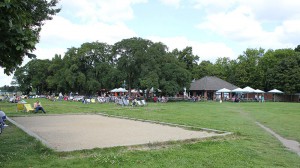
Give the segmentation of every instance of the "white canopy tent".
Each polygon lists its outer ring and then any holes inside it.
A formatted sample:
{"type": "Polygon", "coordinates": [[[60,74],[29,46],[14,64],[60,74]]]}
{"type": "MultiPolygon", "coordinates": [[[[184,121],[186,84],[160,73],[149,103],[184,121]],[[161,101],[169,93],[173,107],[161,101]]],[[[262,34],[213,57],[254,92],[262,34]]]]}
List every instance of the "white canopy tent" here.
{"type": "Polygon", "coordinates": [[[216,91],[218,93],[228,93],[232,91],[226,88],[224,88],[216,91]]]}
{"type": "Polygon", "coordinates": [[[109,92],[116,92],[117,90],[117,88],[113,89],[109,92]]]}
{"type": "Polygon", "coordinates": [[[120,92],[125,93],[123,92],[128,92],[126,89],[122,88],[116,88],[110,91],[111,92],[120,92]]]}
{"type": "Polygon", "coordinates": [[[253,92],[256,93],[266,93],[264,91],[257,89],[253,92]]]}
{"type": "Polygon", "coordinates": [[[248,93],[254,93],[255,91],[256,90],[252,88],[248,86],[242,89],[247,93],[247,100],[248,98],[248,93]]]}
{"type": "MultiPolygon", "coordinates": [[[[224,93],[229,93],[232,91],[226,88],[222,88],[222,89],[216,91],[216,93],[221,93],[221,98],[220,98],[221,100],[223,96],[223,100],[225,96],[224,93]]],[[[221,102],[221,101],[220,100],[220,102],[221,102]]]]}
{"type": "Polygon", "coordinates": [[[119,88],[118,87],[117,92],[123,92],[121,93],[127,92],[129,91],[124,88],[119,88]]]}
{"type": "Polygon", "coordinates": [[[230,92],[239,93],[245,93],[248,92],[241,88],[237,88],[233,90],[230,92]]]}
{"type": "Polygon", "coordinates": [[[276,89],[274,89],[267,92],[269,93],[273,93],[274,101],[275,103],[275,94],[281,94],[285,93],[281,91],[276,89]]]}
{"type": "Polygon", "coordinates": [[[250,93],[254,93],[255,91],[256,90],[248,86],[242,89],[245,90],[243,91],[250,93]]]}
{"type": "Polygon", "coordinates": [[[270,93],[276,94],[276,93],[280,94],[285,93],[281,91],[276,89],[274,89],[267,92],[270,93]]]}

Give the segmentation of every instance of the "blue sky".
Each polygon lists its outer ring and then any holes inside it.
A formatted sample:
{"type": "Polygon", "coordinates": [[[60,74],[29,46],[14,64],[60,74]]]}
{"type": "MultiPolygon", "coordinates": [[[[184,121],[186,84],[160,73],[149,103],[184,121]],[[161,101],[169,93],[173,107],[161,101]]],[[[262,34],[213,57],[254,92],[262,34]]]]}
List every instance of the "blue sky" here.
{"type": "MultiPolygon", "coordinates": [[[[40,43],[37,44],[35,53],[39,59],[50,59],[56,54],[64,55],[68,48],[73,47],[79,47],[82,43],[97,41],[112,44],[126,38],[137,37],[148,39],[154,42],[161,42],[167,45],[170,51],[175,48],[182,49],[188,46],[192,46],[194,54],[200,56],[200,61],[207,60],[213,62],[220,57],[228,57],[234,60],[248,48],[257,48],[261,47],[265,49],[294,48],[300,44],[300,11],[300,1],[290,0],[250,0],[252,1],[241,0],[135,0],[61,0],[58,6],[62,8],[61,12],[54,17],[53,20],[46,21],[40,34],[40,43]]],[[[2,69],[0,69],[0,86],[9,85],[13,76],[5,76],[2,69]]],[[[24,64],[30,60],[25,59],[24,64]]]]}

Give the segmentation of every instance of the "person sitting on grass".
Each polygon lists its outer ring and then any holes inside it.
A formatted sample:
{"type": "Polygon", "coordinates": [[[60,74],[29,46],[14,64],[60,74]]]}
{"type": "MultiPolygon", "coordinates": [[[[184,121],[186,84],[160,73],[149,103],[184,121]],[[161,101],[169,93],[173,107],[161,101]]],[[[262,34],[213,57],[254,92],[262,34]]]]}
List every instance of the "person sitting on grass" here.
{"type": "Polygon", "coordinates": [[[40,110],[42,110],[43,113],[46,113],[42,106],[40,104],[38,100],[37,100],[35,104],[34,102],[34,106],[35,112],[36,113],[40,110]]]}

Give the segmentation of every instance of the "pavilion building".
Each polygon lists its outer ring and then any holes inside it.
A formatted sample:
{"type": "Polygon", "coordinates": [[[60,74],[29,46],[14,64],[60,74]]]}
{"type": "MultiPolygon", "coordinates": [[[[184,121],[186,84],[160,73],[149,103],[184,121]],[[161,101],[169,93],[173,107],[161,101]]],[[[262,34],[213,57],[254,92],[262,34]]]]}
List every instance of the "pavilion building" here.
{"type": "MultiPolygon", "coordinates": [[[[190,91],[190,95],[195,96],[201,96],[201,98],[203,98],[207,100],[214,100],[214,99],[216,96],[216,91],[225,88],[231,90],[238,88],[238,87],[228,82],[214,76],[206,76],[202,78],[201,79],[192,81],[189,91],[190,91]]],[[[228,97],[231,97],[231,93],[229,93],[230,96],[228,97]]]]}

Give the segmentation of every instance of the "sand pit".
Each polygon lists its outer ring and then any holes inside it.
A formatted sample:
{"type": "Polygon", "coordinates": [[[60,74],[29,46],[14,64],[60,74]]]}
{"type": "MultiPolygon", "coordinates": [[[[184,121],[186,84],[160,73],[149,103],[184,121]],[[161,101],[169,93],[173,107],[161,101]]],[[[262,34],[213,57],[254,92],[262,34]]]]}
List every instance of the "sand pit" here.
{"type": "Polygon", "coordinates": [[[11,118],[15,124],[31,135],[36,137],[51,148],[57,151],[69,151],[87,149],[120,146],[127,146],[152,143],[179,140],[210,137],[220,135],[218,133],[202,131],[194,131],[183,129],[183,128],[146,122],[109,117],[98,115],[46,115],[44,116],[22,117],[15,117],[11,118]]]}

